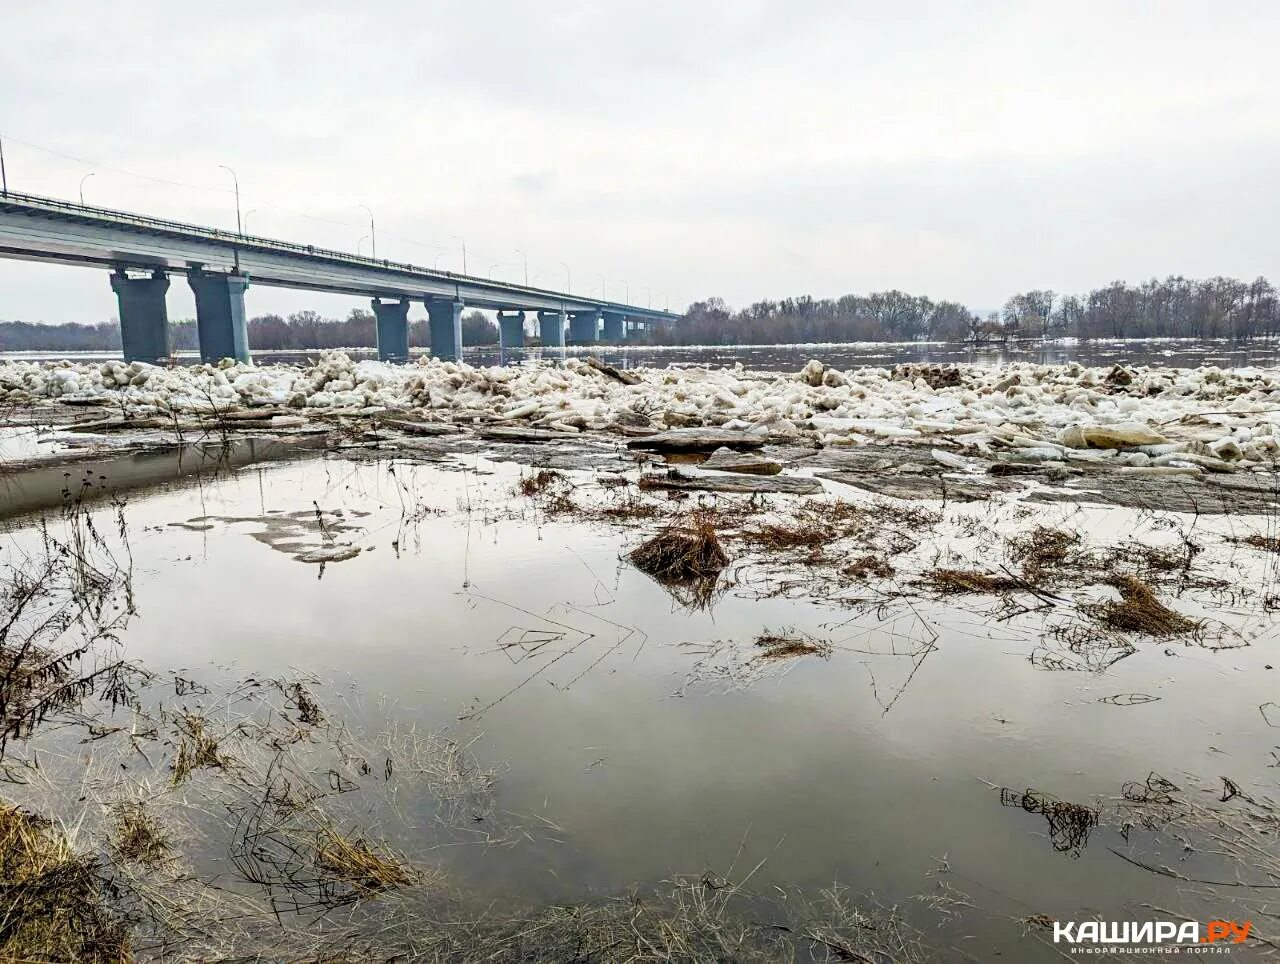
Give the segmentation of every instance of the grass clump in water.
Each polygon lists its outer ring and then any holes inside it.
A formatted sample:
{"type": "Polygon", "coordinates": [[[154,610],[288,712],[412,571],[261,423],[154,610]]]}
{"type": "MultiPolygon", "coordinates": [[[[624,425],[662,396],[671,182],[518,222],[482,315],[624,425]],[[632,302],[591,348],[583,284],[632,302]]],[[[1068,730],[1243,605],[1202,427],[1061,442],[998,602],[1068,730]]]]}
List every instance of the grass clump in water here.
{"type": "Polygon", "coordinates": [[[565,480],[565,476],[560,472],[549,469],[540,469],[534,474],[522,477],[517,485],[517,492],[523,496],[532,498],[541,495],[549,489],[558,485],[565,480]]]}
{"type": "Polygon", "coordinates": [[[664,586],[680,603],[691,608],[707,608],[715,597],[720,576],[730,561],[717,533],[717,518],[712,511],[697,510],[686,519],[673,522],[630,552],[627,557],[632,564],[664,586]]]}
{"type": "Polygon", "coordinates": [[[1261,551],[1280,554],[1280,537],[1257,534],[1247,536],[1229,540],[1261,551]]]}
{"type": "Polygon", "coordinates": [[[715,579],[730,561],[717,534],[715,515],[711,512],[699,510],[694,512],[687,520],[674,522],[630,552],[628,558],[637,568],[663,583],[688,584],[707,579],[715,579]]]}
{"type": "Polygon", "coordinates": [[[1044,816],[1049,826],[1050,841],[1055,850],[1078,857],[1093,829],[1098,826],[1101,809],[1061,800],[1030,788],[1020,791],[1004,788],[1001,792],[1001,806],[1020,808],[1029,813],[1037,813],[1044,816]]]}
{"type": "Polygon", "coordinates": [[[131,959],[126,932],[103,908],[96,863],[91,857],[76,853],[65,835],[45,818],[6,804],[0,804],[0,959],[7,961],[62,961],[121,962],[131,959]]]}
{"type": "Polygon", "coordinates": [[[830,527],[811,519],[799,519],[789,522],[775,522],[759,523],[745,530],[742,537],[755,547],[777,551],[800,549],[815,550],[823,547],[833,540],[833,535],[830,527]]]}
{"type": "Polygon", "coordinates": [[[187,713],[178,719],[178,733],[179,743],[178,750],[173,766],[173,783],[178,784],[185,780],[195,769],[224,769],[228,763],[220,752],[219,741],[206,731],[206,722],[201,716],[187,713]]]}
{"type": "Polygon", "coordinates": [[[856,559],[843,569],[843,573],[847,576],[857,579],[866,579],[871,577],[883,579],[892,577],[896,570],[888,560],[881,556],[874,553],[868,553],[856,559]]]}
{"type": "Polygon", "coordinates": [[[1201,624],[1169,608],[1160,602],[1151,586],[1136,576],[1120,574],[1110,582],[1119,592],[1121,598],[1092,607],[1093,616],[1113,630],[1141,633],[1158,637],[1169,637],[1188,634],[1198,629],[1201,624]]]}
{"type": "Polygon", "coordinates": [[[1043,526],[1038,526],[1024,535],[1011,539],[1009,547],[1012,559],[1020,564],[1025,578],[1032,583],[1042,582],[1071,560],[1072,554],[1081,541],[1080,533],[1043,526]]]}
{"type": "Polygon", "coordinates": [[[126,802],[114,807],[115,827],[110,847],[119,859],[146,865],[156,865],[164,862],[171,854],[171,844],[168,834],[140,802],[126,802]]]}
{"type": "Polygon", "coordinates": [[[816,655],[827,659],[832,653],[832,646],[825,641],[803,634],[799,634],[792,630],[774,633],[767,630],[755,639],[755,646],[761,650],[755,658],[762,660],[778,660],[810,655],[816,655]]]}
{"type": "Polygon", "coordinates": [[[353,885],[358,891],[368,893],[412,884],[420,881],[420,875],[400,857],[383,848],[376,848],[364,840],[344,835],[327,826],[317,833],[315,860],[317,868],[329,876],[353,885]]]}
{"type": "Polygon", "coordinates": [[[946,595],[971,593],[980,594],[996,594],[1009,592],[1020,587],[1020,582],[1009,577],[997,576],[975,570],[965,570],[950,568],[938,568],[925,574],[923,582],[940,593],[946,595]]]}

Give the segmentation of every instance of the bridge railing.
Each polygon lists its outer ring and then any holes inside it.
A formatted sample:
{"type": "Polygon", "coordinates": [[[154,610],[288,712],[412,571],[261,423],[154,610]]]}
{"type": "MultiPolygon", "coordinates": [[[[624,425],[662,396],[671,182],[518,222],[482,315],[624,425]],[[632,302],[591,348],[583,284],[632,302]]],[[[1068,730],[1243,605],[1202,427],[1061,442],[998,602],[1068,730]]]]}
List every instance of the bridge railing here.
{"type": "Polygon", "coordinates": [[[461,278],[465,276],[409,264],[379,260],[347,252],[227,231],[188,223],[112,209],[83,205],[48,197],[9,192],[0,196],[0,205],[13,200],[29,205],[78,216],[112,220],[140,227],[187,234],[234,245],[249,245],[289,253],[332,258],[385,268],[411,271],[440,277],[461,278]]]}
{"type": "Polygon", "coordinates": [[[79,204],[48,197],[11,192],[0,194],[0,207],[13,200],[27,207],[35,207],[76,217],[117,222],[140,228],[195,236],[234,246],[247,246],[281,253],[323,258],[380,269],[400,271],[436,279],[480,285],[498,290],[557,298],[567,298],[607,308],[625,309],[631,313],[658,314],[652,310],[587,298],[578,298],[557,291],[479,278],[412,264],[379,260],[348,252],[249,235],[177,221],[111,209],[79,204]]]}

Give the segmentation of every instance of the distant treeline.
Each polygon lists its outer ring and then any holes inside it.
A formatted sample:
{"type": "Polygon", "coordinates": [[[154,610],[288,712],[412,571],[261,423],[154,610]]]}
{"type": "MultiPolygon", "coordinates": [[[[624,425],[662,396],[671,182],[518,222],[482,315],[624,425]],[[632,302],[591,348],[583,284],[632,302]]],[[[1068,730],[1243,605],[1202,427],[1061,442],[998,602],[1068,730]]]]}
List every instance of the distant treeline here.
{"type": "MultiPolygon", "coordinates": [[[[1244,341],[1280,335],[1280,300],[1274,287],[1264,277],[1250,283],[1222,277],[1200,280],[1174,277],[1133,285],[1118,281],[1084,295],[1061,295],[1049,290],[1030,290],[1010,297],[1001,311],[979,316],[961,303],[891,291],[829,299],[804,297],[758,302],[735,312],[719,297],[693,303],[678,324],[658,327],[635,340],[653,344],[772,344],[829,342],[938,340],[951,342],[1073,337],[1083,340],[1174,337],[1244,341]]],[[[371,312],[355,308],[344,320],[328,319],[313,311],[253,317],[248,323],[249,344],[257,351],[376,346],[376,324],[371,312]]],[[[44,325],[0,321],[0,351],[120,350],[117,323],[44,325]]],[[[498,329],[482,312],[472,311],[463,315],[463,344],[472,346],[497,344],[498,329]]],[[[194,320],[172,322],[171,343],[175,350],[193,350],[198,346],[194,320]]],[[[417,348],[429,345],[428,322],[418,319],[410,324],[410,345],[417,348]]]]}
{"type": "MultiPolygon", "coordinates": [[[[253,317],[248,322],[248,341],[254,350],[270,350],[376,347],[376,323],[372,312],[354,308],[344,320],[328,319],[313,311],[300,311],[285,318],[272,314],[253,317]]],[[[115,321],[91,325],[72,323],[50,325],[21,322],[0,322],[0,351],[118,351],[121,347],[119,325],[115,321]]],[[[463,314],[463,342],[467,345],[489,345],[498,343],[498,328],[479,311],[463,314]]],[[[173,351],[195,350],[199,347],[195,320],[178,320],[170,323],[170,343],[173,351]]],[[[429,346],[429,330],[425,318],[410,323],[410,347],[429,346]]]]}
{"type": "Polygon", "coordinates": [[[1032,290],[1011,296],[1001,311],[979,316],[957,301],[934,301],[894,290],[866,295],[847,295],[837,299],[797,298],[759,302],[734,312],[718,297],[694,303],[678,325],[655,329],[645,339],[656,344],[772,344],[824,342],[940,340],[949,341],[1074,337],[1084,340],[1104,338],[1225,338],[1239,341],[1275,337],[1280,331],[1280,306],[1275,288],[1264,277],[1250,283],[1222,277],[1200,280],[1172,277],[1133,285],[1118,281],[1084,295],[1061,295],[1049,290],[1032,290]]]}

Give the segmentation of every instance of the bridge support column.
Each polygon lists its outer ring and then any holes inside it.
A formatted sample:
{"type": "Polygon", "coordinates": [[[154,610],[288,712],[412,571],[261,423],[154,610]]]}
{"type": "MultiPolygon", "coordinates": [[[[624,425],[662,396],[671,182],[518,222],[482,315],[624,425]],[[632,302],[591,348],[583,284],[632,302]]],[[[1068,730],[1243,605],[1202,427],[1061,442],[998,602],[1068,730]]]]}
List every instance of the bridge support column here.
{"type": "Polygon", "coordinates": [[[539,311],[539,334],[543,348],[563,348],[565,344],[565,313],[558,311],[539,311]]]}
{"type": "Polygon", "coordinates": [[[431,354],[440,360],[460,361],[462,356],[461,314],[463,306],[462,301],[436,298],[427,298],[426,302],[429,320],[431,354]]]}
{"type": "Polygon", "coordinates": [[[603,339],[607,341],[621,341],[626,339],[627,316],[621,313],[613,312],[603,312],[603,339]]]}
{"type": "Polygon", "coordinates": [[[498,317],[500,336],[500,347],[504,349],[522,348],[524,344],[524,325],[525,315],[523,311],[517,311],[510,313],[499,310],[498,317]]]}
{"type": "Polygon", "coordinates": [[[377,343],[380,360],[403,362],[409,358],[408,299],[385,303],[375,297],[370,303],[376,320],[377,343]]]}
{"type": "Polygon", "coordinates": [[[576,343],[592,343],[598,341],[598,335],[600,312],[596,310],[590,311],[579,311],[570,313],[570,340],[576,343]]]}
{"type": "Polygon", "coordinates": [[[188,272],[188,280],[195,296],[199,344],[202,361],[213,363],[228,357],[247,364],[250,360],[244,305],[244,292],[250,281],[245,275],[231,274],[207,273],[197,268],[188,272]]]}
{"type": "Polygon", "coordinates": [[[149,278],[129,278],[123,270],[116,270],[111,277],[111,285],[117,296],[124,361],[160,362],[170,355],[167,311],[165,298],[169,285],[168,276],[162,271],[157,271],[149,278]]]}

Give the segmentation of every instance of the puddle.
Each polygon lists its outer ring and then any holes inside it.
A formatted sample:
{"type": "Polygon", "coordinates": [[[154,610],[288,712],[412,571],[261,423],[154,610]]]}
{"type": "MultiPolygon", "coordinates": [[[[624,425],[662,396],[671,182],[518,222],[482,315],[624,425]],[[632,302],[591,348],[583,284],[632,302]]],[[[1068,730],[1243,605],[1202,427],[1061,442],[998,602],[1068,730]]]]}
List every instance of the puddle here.
{"type": "MultiPolygon", "coordinates": [[[[150,669],[228,687],[234,680],[306,677],[319,712],[389,717],[421,734],[446,733],[494,773],[491,803],[466,803],[473,825],[539,828],[496,845],[439,845],[431,864],[458,887],[481,898],[542,904],[588,900],[670,880],[673,874],[759,863],[752,886],[874,892],[935,946],[960,948],[976,959],[1060,960],[1044,937],[1027,938],[1027,918],[1148,920],[1151,905],[1228,919],[1260,916],[1244,903],[1200,901],[1178,880],[1123,860],[1131,831],[1106,817],[1124,785],[1162,773],[1181,786],[1188,773],[1212,786],[1223,773],[1242,789],[1273,785],[1278,747],[1263,706],[1275,698],[1275,631],[1258,607],[1277,577],[1273,557],[1226,542],[1248,524],[1269,532],[1267,519],[1197,518],[1188,536],[1252,597],[1223,586],[1160,592],[1186,617],[1230,623],[1234,633],[1201,640],[1130,636],[1124,659],[1101,658],[1094,673],[1034,658],[1045,646],[1043,599],[1008,600],[918,592],[905,599],[872,592],[877,564],[916,578],[910,566],[993,565],[991,534],[1013,520],[1075,527],[1114,544],[1179,545],[1184,534],[1158,513],[1105,506],[952,505],[946,544],[931,542],[921,517],[878,519],[914,545],[878,564],[851,556],[861,588],[791,578],[806,547],[798,535],[777,568],[749,563],[751,541],[733,541],[725,588],[705,607],[689,607],[622,558],[662,522],[643,517],[622,527],[551,514],[517,490],[528,469],[455,451],[448,468],[428,462],[322,459],[256,464],[126,494],[134,617],[120,636],[127,655],[150,669]]],[[[101,472],[128,489],[172,477],[179,454],[118,459],[101,472]]],[[[579,470],[573,498],[597,508],[618,497],[579,470]]],[[[29,527],[7,533],[11,551],[31,551],[39,533],[29,527]]],[[[677,492],[671,506],[697,505],[710,494],[677,492]]],[[[743,516],[755,540],[784,537],[743,516]]],[[[17,492],[27,510],[54,503],[17,492]]],[[[112,507],[90,508],[109,531],[112,507]]],[[[261,462],[264,453],[248,443],[243,460],[261,462]]],[[[1069,638],[1062,658],[1086,659],[1069,638]]],[[[421,832],[410,819],[400,850],[421,832]]],[[[874,498],[849,488],[849,501],[874,498]]]]}

